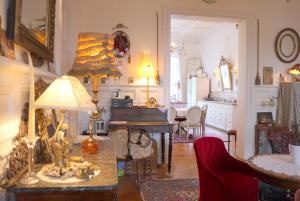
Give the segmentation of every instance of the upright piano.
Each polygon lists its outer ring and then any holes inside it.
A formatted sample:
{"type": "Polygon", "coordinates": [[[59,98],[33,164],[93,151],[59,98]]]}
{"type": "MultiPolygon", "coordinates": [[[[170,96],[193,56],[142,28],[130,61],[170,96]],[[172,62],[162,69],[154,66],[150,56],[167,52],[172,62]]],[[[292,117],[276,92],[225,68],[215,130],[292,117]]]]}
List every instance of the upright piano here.
{"type": "Polygon", "coordinates": [[[136,128],[141,128],[145,130],[149,133],[161,133],[161,143],[162,159],[162,163],[166,162],[165,161],[165,133],[169,133],[168,156],[168,172],[170,173],[171,169],[172,151],[172,142],[173,128],[174,124],[168,121],[168,112],[166,108],[151,108],[140,106],[135,106],[131,107],[117,108],[111,107],[111,118],[109,124],[109,129],[115,129],[119,127],[136,128]]]}

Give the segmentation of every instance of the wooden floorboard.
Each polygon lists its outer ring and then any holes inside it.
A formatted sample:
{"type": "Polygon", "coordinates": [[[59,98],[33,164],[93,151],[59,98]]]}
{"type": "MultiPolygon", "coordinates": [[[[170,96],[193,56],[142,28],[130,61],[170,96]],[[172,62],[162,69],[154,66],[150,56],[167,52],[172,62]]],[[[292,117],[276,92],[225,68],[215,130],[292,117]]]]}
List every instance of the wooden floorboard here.
{"type": "MultiPolygon", "coordinates": [[[[172,172],[169,175],[167,172],[167,166],[165,165],[159,167],[156,174],[152,178],[165,179],[190,178],[196,178],[198,177],[196,161],[192,143],[179,143],[177,144],[173,144],[172,172]]],[[[142,201],[141,197],[139,193],[136,185],[134,176],[124,176],[119,178],[119,186],[118,191],[119,201],[142,201]]]]}

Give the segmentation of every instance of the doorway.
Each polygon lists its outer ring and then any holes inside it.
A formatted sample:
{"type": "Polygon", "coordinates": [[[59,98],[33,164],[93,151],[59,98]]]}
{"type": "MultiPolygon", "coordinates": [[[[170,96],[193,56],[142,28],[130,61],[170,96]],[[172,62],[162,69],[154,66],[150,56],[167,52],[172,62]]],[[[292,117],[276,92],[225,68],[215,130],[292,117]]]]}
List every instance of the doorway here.
{"type": "MultiPolygon", "coordinates": [[[[198,9],[190,10],[192,9],[169,8],[165,7],[163,14],[163,32],[165,56],[164,57],[164,65],[167,67],[164,69],[165,79],[164,88],[165,102],[166,105],[171,105],[171,99],[175,96],[171,96],[170,70],[170,61],[172,48],[171,43],[171,22],[172,16],[176,16],[181,15],[185,17],[194,17],[216,19],[238,24],[238,47],[237,82],[238,86],[236,94],[237,94],[237,100],[236,111],[239,115],[238,120],[233,120],[237,124],[236,129],[239,136],[237,139],[237,144],[236,155],[242,158],[247,158],[252,155],[254,143],[254,139],[251,133],[254,132],[251,125],[254,124],[254,115],[250,114],[253,109],[252,99],[253,89],[250,83],[250,80],[255,72],[251,67],[256,59],[255,54],[255,45],[252,41],[256,40],[255,34],[248,31],[255,29],[254,25],[255,19],[251,16],[241,14],[235,15],[231,13],[223,13],[220,15],[216,12],[214,16],[198,9]]],[[[186,48],[186,44],[180,47],[186,48]]],[[[183,100],[184,94],[180,94],[183,100]]],[[[185,86],[181,86],[180,82],[180,88],[185,86]]]]}

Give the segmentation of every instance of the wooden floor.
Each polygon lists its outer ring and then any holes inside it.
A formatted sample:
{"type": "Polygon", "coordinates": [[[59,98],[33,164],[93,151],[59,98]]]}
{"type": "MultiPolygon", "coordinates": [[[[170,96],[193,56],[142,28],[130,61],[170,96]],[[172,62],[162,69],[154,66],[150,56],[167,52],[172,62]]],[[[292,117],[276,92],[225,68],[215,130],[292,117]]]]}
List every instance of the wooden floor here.
{"type": "MultiPolygon", "coordinates": [[[[172,172],[170,175],[167,172],[167,166],[165,165],[158,168],[157,174],[154,175],[153,178],[163,179],[178,178],[196,178],[198,177],[196,161],[192,143],[173,143],[172,172]]],[[[134,176],[125,176],[123,177],[119,177],[119,184],[118,195],[120,201],[142,201],[139,193],[137,189],[134,176]]]]}

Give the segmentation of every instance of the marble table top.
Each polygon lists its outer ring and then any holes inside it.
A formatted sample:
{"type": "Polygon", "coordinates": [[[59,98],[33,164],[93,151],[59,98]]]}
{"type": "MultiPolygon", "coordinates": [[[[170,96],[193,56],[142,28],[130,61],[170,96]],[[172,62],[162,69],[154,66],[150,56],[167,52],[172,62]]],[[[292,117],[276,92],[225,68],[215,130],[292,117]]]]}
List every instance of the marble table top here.
{"type": "Polygon", "coordinates": [[[100,147],[97,154],[86,154],[81,151],[80,145],[75,145],[72,150],[71,155],[82,156],[84,160],[93,163],[99,167],[101,171],[100,174],[87,181],[72,183],[65,184],[61,183],[54,183],[46,182],[41,180],[39,183],[31,185],[24,185],[19,182],[13,187],[6,189],[10,192],[52,192],[75,191],[88,191],[109,190],[113,190],[117,188],[118,184],[117,168],[116,153],[113,141],[111,139],[107,139],[100,142],[100,147]]]}

